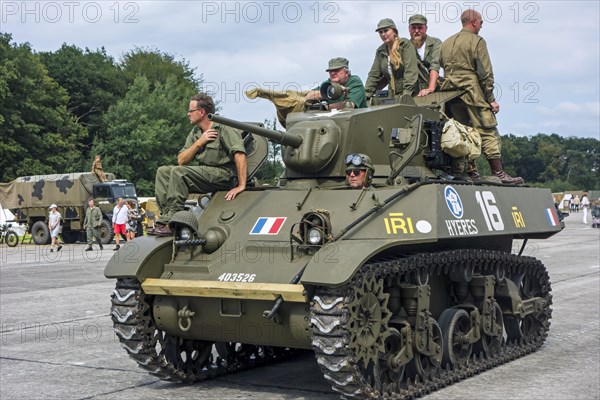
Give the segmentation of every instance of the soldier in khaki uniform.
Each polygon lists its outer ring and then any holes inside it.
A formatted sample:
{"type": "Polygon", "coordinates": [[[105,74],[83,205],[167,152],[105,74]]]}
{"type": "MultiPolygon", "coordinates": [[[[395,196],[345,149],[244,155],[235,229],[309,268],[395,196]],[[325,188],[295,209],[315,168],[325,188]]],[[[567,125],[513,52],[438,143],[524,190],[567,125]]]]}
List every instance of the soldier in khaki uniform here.
{"type": "Polygon", "coordinates": [[[425,96],[435,91],[437,87],[437,83],[439,76],[440,64],[439,60],[440,56],[440,51],[442,43],[440,39],[427,35],[427,18],[419,14],[415,14],[409,18],[409,30],[411,41],[415,48],[417,53],[418,69],[418,96],[425,96]]]}
{"type": "MultiPolygon", "coordinates": [[[[514,178],[505,173],[502,168],[501,157],[501,143],[495,113],[499,112],[499,105],[496,101],[493,93],[494,79],[491,62],[485,40],[478,35],[483,23],[481,14],[471,9],[462,12],[461,19],[463,29],[443,42],[440,55],[440,63],[445,72],[445,80],[441,87],[442,91],[457,88],[466,89],[459,102],[454,102],[449,106],[449,110],[453,117],[463,124],[472,126],[479,131],[482,141],[482,151],[489,163],[493,174],[506,184],[523,184],[523,179],[519,177],[514,178]]],[[[474,181],[480,179],[474,162],[470,162],[469,174],[474,181]]]]}
{"type": "Polygon", "coordinates": [[[99,246],[100,250],[103,250],[103,246],[101,242],[100,232],[99,234],[98,228],[101,224],[102,218],[102,213],[100,208],[96,207],[95,204],[94,199],[90,199],[88,202],[88,208],[87,208],[83,226],[86,230],[88,247],[84,250],[88,251],[92,251],[93,238],[95,237],[99,246]]]}
{"type": "Polygon", "coordinates": [[[375,58],[370,71],[365,85],[366,95],[369,98],[373,96],[377,90],[381,90],[387,85],[389,85],[390,92],[395,95],[407,95],[412,96],[417,93],[418,68],[417,63],[417,54],[410,40],[398,36],[398,31],[392,19],[387,18],[381,20],[378,24],[376,31],[379,35],[383,43],[376,51],[375,58]]]}
{"type": "Polygon", "coordinates": [[[206,193],[221,190],[229,190],[224,198],[228,201],[235,199],[236,195],[245,190],[246,184],[247,165],[244,145],[240,132],[232,128],[214,123],[207,118],[207,114],[216,112],[212,97],[202,93],[198,93],[190,98],[188,114],[190,121],[194,126],[178,156],[178,166],[162,166],[157,169],[155,187],[156,198],[160,211],[160,217],[156,222],[158,227],[148,230],[148,234],[160,236],[168,236],[172,234],[168,226],[168,222],[175,213],[184,209],[184,204],[188,197],[189,192],[206,193]],[[237,187],[231,188],[237,174],[237,187]],[[190,165],[195,159],[199,165],[190,165]]]}

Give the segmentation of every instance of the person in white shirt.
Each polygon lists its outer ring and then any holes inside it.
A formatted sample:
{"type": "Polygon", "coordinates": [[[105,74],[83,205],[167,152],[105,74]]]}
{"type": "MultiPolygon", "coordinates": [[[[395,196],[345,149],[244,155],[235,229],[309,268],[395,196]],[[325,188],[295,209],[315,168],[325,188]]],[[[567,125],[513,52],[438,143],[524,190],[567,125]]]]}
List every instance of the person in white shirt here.
{"type": "Polygon", "coordinates": [[[583,213],[583,224],[587,224],[588,223],[587,219],[588,211],[590,204],[589,200],[586,194],[584,194],[581,199],[580,202],[580,208],[582,209],[583,213]]]}
{"type": "Polygon", "coordinates": [[[58,237],[60,229],[61,219],[61,214],[57,210],[57,204],[53,204],[49,206],[50,211],[51,210],[49,214],[48,225],[51,238],[51,245],[50,252],[53,252],[55,246],[57,252],[62,249],[62,245],[60,245],[58,241],[58,237]]]}
{"type": "Polygon", "coordinates": [[[120,246],[120,242],[121,234],[127,236],[126,229],[126,225],[128,218],[127,207],[126,207],[122,198],[118,198],[117,203],[113,210],[112,222],[113,230],[115,235],[115,239],[116,245],[113,251],[119,250],[120,246]]]}

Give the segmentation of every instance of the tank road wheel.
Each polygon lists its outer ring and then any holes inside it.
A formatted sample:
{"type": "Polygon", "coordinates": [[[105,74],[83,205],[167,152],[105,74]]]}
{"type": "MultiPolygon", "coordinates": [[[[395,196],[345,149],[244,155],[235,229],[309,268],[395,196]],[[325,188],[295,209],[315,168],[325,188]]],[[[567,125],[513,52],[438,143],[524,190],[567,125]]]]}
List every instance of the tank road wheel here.
{"type": "Polygon", "coordinates": [[[15,233],[17,232],[11,231],[9,230],[6,234],[5,239],[6,243],[9,247],[13,247],[17,246],[19,239],[17,234],[15,233]]]}
{"type": "Polygon", "coordinates": [[[113,231],[111,222],[105,219],[104,218],[101,222],[101,227],[97,230],[99,231],[102,244],[109,244],[113,239],[114,235],[114,231],[113,231]]]}
{"type": "Polygon", "coordinates": [[[36,245],[44,245],[50,243],[51,239],[49,229],[47,225],[46,225],[44,221],[37,221],[32,225],[31,230],[32,239],[36,245]]]}
{"type": "Polygon", "coordinates": [[[473,345],[469,341],[467,335],[471,327],[471,321],[469,315],[465,310],[456,308],[448,308],[440,315],[439,322],[444,339],[443,364],[451,363],[454,367],[467,362],[471,354],[473,345]]]}
{"type": "Polygon", "coordinates": [[[213,343],[204,341],[184,339],[173,335],[165,334],[163,338],[159,338],[162,348],[160,355],[164,357],[166,361],[174,366],[176,370],[182,371],[181,380],[193,381],[195,376],[200,374],[204,367],[212,363],[212,358],[211,356],[213,343]]]}
{"type": "Polygon", "coordinates": [[[492,325],[493,323],[492,331],[497,335],[487,335],[482,331],[480,340],[474,344],[473,350],[476,355],[482,353],[488,358],[498,354],[502,345],[503,337],[503,326],[504,328],[502,311],[500,307],[497,303],[493,303],[491,312],[492,314],[492,325]]]}
{"type": "Polygon", "coordinates": [[[380,373],[379,374],[379,385],[400,382],[403,380],[405,371],[405,365],[397,367],[393,365],[392,360],[394,356],[401,352],[406,345],[403,340],[402,335],[396,328],[390,328],[387,336],[385,340],[385,352],[381,356],[379,366],[380,373]]]}
{"type": "MultiPolygon", "coordinates": [[[[523,319],[513,315],[507,315],[504,322],[508,342],[517,341],[522,341],[525,343],[530,343],[542,340],[547,333],[549,322],[549,309],[540,313],[526,315],[523,319]]],[[[538,277],[528,273],[524,273],[511,279],[519,286],[519,293],[522,300],[530,299],[535,297],[546,298],[548,289],[543,286],[538,277]]]]}
{"type": "MultiPolygon", "coordinates": [[[[436,375],[442,364],[442,358],[441,354],[428,355],[416,352],[413,360],[408,364],[407,371],[410,376],[416,377],[417,375],[424,379],[429,379],[436,375]]],[[[429,324],[431,331],[431,339],[435,345],[442,349],[444,345],[444,338],[440,326],[434,318],[429,318],[429,324]]]]}

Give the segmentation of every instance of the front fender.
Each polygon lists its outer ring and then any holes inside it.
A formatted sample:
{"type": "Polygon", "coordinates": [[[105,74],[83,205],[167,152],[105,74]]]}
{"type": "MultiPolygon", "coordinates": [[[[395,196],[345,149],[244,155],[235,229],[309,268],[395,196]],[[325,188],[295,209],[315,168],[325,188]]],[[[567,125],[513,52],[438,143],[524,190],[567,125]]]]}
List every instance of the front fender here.
{"type": "Polygon", "coordinates": [[[121,246],[120,250],[116,252],[110,260],[105,268],[104,274],[107,278],[112,279],[129,277],[131,278],[135,277],[141,282],[148,278],[159,278],[162,274],[164,270],[164,265],[170,262],[172,257],[172,237],[164,237],[142,236],[121,246]]]}
{"type": "Polygon", "coordinates": [[[319,252],[314,255],[308,263],[301,279],[301,283],[305,285],[329,286],[333,287],[342,285],[348,282],[362,265],[382,251],[391,247],[398,245],[398,242],[391,240],[344,240],[327,244],[319,252]]]}

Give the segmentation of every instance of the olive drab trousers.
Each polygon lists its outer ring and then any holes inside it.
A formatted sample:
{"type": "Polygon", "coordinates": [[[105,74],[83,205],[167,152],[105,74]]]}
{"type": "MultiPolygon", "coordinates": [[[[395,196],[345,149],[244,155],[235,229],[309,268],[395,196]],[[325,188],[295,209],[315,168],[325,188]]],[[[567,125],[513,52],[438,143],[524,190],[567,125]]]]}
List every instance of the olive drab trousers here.
{"type": "Polygon", "coordinates": [[[160,224],[166,224],[176,212],[183,210],[185,202],[188,199],[189,193],[207,193],[220,190],[229,190],[233,183],[232,174],[228,169],[220,167],[206,166],[163,166],[159,167],[156,174],[155,189],[156,200],[161,211],[161,215],[157,221],[160,224]]]}
{"type": "Polygon", "coordinates": [[[491,109],[478,107],[465,104],[461,99],[454,99],[448,103],[448,110],[453,118],[465,125],[475,128],[479,133],[481,137],[482,147],[482,152],[486,158],[488,160],[501,158],[501,140],[500,135],[497,129],[497,120],[491,109]]]}

